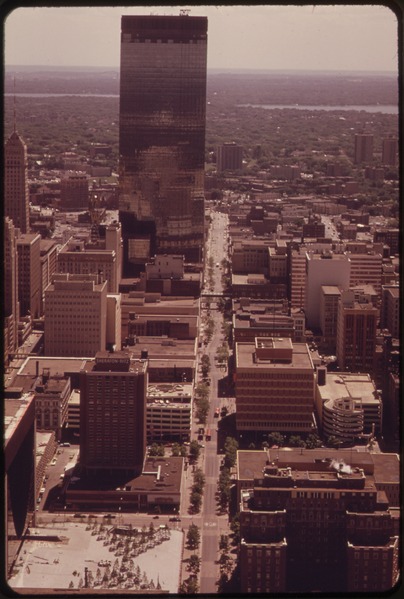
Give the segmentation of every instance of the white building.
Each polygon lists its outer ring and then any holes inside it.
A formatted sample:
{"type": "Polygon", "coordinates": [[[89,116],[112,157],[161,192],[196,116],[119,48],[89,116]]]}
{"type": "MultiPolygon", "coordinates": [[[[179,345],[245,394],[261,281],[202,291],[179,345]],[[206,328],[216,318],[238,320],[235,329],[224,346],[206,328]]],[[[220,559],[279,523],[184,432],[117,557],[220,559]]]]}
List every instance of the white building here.
{"type": "Polygon", "coordinates": [[[343,254],[336,254],[327,251],[320,254],[315,254],[311,252],[306,252],[306,273],[307,277],[305,307],[307,326],[311,328],[319,328],[321,324],[320,317],[320,309],[321,287],[327,285],[338,285],[344,289],[348,289],[350,281],[350,262],[348,257],[343,254]]]}

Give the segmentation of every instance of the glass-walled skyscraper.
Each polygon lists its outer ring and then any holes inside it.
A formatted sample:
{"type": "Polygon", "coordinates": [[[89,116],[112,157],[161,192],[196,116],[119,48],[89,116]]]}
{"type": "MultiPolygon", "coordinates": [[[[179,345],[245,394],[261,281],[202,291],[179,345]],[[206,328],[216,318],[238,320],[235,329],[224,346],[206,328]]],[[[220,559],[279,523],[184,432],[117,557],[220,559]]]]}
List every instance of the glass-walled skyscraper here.
{"type": "Polygon", "coordinates": [[[156,253],[181,253],[188,261],[197,262],[202,259],[204,232],[204,158],[206,101],[207,35],[207,17],[175,16],[151,16],[123,16],[121,23],[120,122],[120,189],[119,210],[124,246],[124,277],[135,274],[148,257],[156,253]]]}

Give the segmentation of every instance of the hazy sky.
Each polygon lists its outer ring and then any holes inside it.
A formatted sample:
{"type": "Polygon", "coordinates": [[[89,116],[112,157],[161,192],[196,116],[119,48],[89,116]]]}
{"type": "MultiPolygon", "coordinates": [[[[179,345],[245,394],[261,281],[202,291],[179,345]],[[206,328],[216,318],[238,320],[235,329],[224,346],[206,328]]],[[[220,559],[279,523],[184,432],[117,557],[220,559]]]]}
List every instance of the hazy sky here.
{"type": "MultiPolygon", "coordinates": [[[[222,5],[214,6],[194,5],[189,8],[191,16],[208,16],[208,68],[220,68],[397,71],[398,58],[397,43],[397,18],[388,7],[367,5],[325,6],[319,5],[289,6],[265,5],[222,5]]],[[[5,65],[87,66],[118,67],[120,59],[120,16],[126,14],[179,14],[180,7],[174,6],[88,7],[33,8],[29,7],[16,8],[4,22],[5,65]]]]}

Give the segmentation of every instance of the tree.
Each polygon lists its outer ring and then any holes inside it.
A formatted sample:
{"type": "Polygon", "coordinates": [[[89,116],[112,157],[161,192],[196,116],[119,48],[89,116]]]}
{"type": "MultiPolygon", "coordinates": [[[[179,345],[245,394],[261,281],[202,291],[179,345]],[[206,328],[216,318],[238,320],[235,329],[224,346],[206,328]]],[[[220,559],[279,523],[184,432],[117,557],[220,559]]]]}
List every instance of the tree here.
{"type": "Polygon", "coordinates": [[[227,437],[224,444],[225,456],[224,461],[225,467],[230,468],[236,463],[238,443],[233,437],[227,437]]]}
{"type": "Polygon", "coordinates": [[[200,447],[199,443],[196,440],[190,441],[189,452],[190,461],[193,462],[197,461],[198,458],[200,454],[200,447]]]}
{"type": "Polygon", "coordinates": [[[227,551],[229,546],[228,537],[227,535],[222,534],[220,535],[219,546],[219,550],[223,551],[227,551]]]}
{"type": "Polygon", "coordinates": [[[153,443],[150,448],[149,453],[150,456],[164,456],[164,445],[153,443]]]}
{"type": "Polygon", "coordinates": [[[198,548],[199,547],[200,539],[200,532],[198,526],[192,523],[191,523],[188,529],[186,540],[188,550],[189,549],[194,550],[198,548]]]}
{"type": "Polygon", "coordinates": [[[322,442],[318,435],[316,434],[309,434],[306,440],[306,447],[309,449],[314,449],[322,446],[322,442]]]}
{"type": "Polygon", "coordinates": [[[173,457],[178,457],[180,454],[180,446],[178,443],[174,443],[171,449],[172,458],[173,457]]]}
{"type": "Polygon", "coordinates": [[[194,512],[199,512],[201,506],[202,500],[202,495],[199,491],[195,490],[194,489],[191,493],[190,497],[190,501],[193,513],[194,512]]]}
{"type": "Polygon", "coordinates": [[[198,492],[202,492],[203,489],[205,484],[205,476],[202,470],[203,469],[197,468],[194,473],[194,483],[192,489],[198,492]]]}
{"type": "Polygon", "coordinates": [[[197,575],[200,569],[200,559],[196,554],[192,554],[189,559],[188,568],[189,571],[193,571],[197,575]]]}
{"type": "Polygon", "coordinates": [[[240,542],[240,530],[239,513],[237,513],[233,518],[231,521],[230,526],[233,536],[233,544],[237,546],[240,542]]]}
{"type": "Polygon", "coordinates": [[[285,438],[281,433],[277,432],[273,432],[268,435],[268,441],[271,446],[276,445],[280,447],[284,446],[285,438]]]}
{"type": "Polygon", "coordinates": [[[289,437],[289,441],[288,443],[290,447],[305,447],[306,445],[303,439],[298,435],[292,435],[289,437]]]}

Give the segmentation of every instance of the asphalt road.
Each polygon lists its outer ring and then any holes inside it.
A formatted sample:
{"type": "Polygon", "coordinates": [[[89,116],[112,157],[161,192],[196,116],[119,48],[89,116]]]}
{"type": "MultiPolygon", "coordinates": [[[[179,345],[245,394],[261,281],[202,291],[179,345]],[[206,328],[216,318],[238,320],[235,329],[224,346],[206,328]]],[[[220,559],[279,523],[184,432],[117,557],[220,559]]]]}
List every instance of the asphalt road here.
{"type": "MultiPolygon", "coordinates": [[[[201,519],[202,528],[200,589],[200,593],[217,593],[216,581],[219,577],[219,568],[217,563],[220,534],[229,533],[227,515],[218,515],[216,495],[220,463],[222,456],[217,453],[217,430],[218,418],[214,417],[215,409],[221,405],[221,401],[218,395],[218,382],[223,376],[223,370],[216,364],[215,355],[218,348],[223,343],[222,322],[222,314],[211,307],[211,315],[215,324],[214,332],[211,340],[204,350],[210,357],[211,366],[210,375],[210,407],[205,428],[211,430],[211,440],[205,442],[203,467],[206,479],[202,508],[201,519]]],[[[223,258],[227,258],[228,245],[226,240],[227,236],[226,230],[228,222],[227,215],[216,212],[211,212],[212,220],[208,242],[208,258],[213,257],[214,268],[213,293],[223,293],[222,277],[223,271],[222,262],[223,258]]]]}

